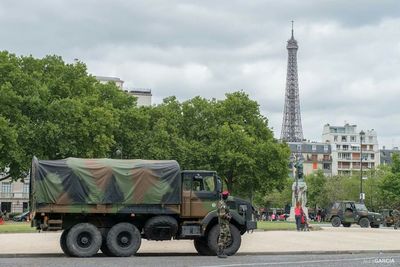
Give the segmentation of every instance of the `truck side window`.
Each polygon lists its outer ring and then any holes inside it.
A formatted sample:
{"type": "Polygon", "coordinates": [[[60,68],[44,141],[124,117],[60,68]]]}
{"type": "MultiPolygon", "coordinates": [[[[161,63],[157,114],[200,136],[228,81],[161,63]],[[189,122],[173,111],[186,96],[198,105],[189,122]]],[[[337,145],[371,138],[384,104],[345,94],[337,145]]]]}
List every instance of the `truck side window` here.
{"type": "Polygon", "coordinates": [[[192,176],[190,175],[184,175],[183,184],[183,190],[185,191],[189,191],[191,190],[192,180],[192,176]]]}
{"type": "Polygon", "coordinates": [[[193,185],[192,190],[195,191],[202,191],[205,189],[203,189],[204,187],[202,181],[203,180],[193,180],[192,185],[193,185]]]}
{"type": "Polygon", "coordinates": [[[207,176],[203,178],[204,186],[204,190],[207,191],[215,191],[215,181],[214,176],[207,176]]]}

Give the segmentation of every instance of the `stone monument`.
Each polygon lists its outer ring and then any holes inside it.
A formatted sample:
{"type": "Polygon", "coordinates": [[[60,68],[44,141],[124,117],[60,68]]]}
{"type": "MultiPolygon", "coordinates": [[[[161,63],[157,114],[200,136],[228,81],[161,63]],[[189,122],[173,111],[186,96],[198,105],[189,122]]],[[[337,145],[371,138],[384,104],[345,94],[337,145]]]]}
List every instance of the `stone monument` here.
{"type": "Polygon", "coordinates": [[[299,201],[305,214],[306,214],[308,218],[308,208],[306,207],[307,201],[307,186],[304,180],[303,173],[303,164],[302,160],[297,160],[295,164],[294,163],[294,167],[296,170],[294,176],[295,180],[292,185],[292,201],[291,206],[290,215],[287,220],[289,221],[293,221],[295,220],[294,209],[296,205],[296,202],[299,201]]]}

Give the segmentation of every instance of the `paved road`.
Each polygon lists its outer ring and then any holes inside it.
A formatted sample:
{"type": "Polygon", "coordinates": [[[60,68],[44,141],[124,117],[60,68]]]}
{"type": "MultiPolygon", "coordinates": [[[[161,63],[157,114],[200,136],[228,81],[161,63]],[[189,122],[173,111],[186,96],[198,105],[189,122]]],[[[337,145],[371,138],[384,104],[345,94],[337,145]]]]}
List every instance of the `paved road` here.
{"type": "MultiPolygon", "coordinates": [[[[292,254],[302,252],[335,252],[339,251],[343,252],[348,251],[354,252],[365,251],[369,252],[390,251],[394,253],[400,252],[400,230],[387,229],[355,228],[334,228],[330,227],[319,231],[304,232],[288,231],[279,231],[257,232],[243,235],[242,245],[239,251],[242,255],[255,254],[292,254]]],[[[0,235],[0,259],[3,255],[12,254],[58,254],[62,253],[59,244],[60,233],[31,233],[27,234],[6,234],[0,235]]],[[[196,251],[191,240],[184,240],[162,241],[162,242],[142,240],[142,244],[139,253],[195,253],[196,251]]]]}
{"type": "Polygon", "coordinates": [[[7,267],[32,266],[38,267],[43,266],[65,267],[63,266],[86,267],[133,266],[156,267],[161,266],[165,267],[172,266],[217,267],[260,266],[297,266],[295,267],[309,266],[313,267],[322,266],[326,267],[331,266],[345,267],[352,266],[400,266],[400,254],[365,254],[323,255],[292,255],[276,256],[278,255],[263,256],[259,255],[255,256],[233,256],[226,259],[219,259],[215,257],[203,257],[191,254],[172,255],[140,255],[128,258],[110,258],[99,256],[92,258],[67,258],[58,254],[51,257],[15,258],[0,258],[0,267],[7,267]]]}

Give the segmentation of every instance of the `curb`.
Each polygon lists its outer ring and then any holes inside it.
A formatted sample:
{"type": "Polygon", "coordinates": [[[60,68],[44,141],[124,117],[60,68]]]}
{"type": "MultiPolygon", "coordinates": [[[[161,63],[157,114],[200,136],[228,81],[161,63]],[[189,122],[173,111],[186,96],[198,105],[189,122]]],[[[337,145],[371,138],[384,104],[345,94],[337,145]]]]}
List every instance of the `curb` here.
{"type": "MultiPolygon", "coordinates": [[[[369,254],[367,253],[375,254],[379,254],[400,253],[400,250],[337,250],[333,251],[293,251],[271,252],[240,252],[235,255],[238,256],[265,256],[272,255],[270,256],[283,255],[325,255],[332,254],[330,255],[345,254],[369,254]]],[[[0,258],[49,258],[68,257],[62,253],[10,253],[8,254],[0,254],[0,258]]],[[[200,256],[196,253],[151,253],[148,252],[144,253],[138,253],[135,257],[147,257],[154,256],[174,257],[193,256],[203,257],[205,256],[200,256]]],[[[99,253],[93,257],[105,257],[103,254],[99,253]]]]}

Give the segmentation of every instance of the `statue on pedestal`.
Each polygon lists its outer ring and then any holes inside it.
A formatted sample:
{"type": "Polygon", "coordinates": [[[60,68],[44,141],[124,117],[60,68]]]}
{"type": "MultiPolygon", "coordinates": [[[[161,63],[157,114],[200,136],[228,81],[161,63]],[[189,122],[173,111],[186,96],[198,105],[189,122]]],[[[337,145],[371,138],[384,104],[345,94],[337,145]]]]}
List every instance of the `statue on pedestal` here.
{"type": "MultiPolygon", "coordinates": [[[[290,212],[290,215],[288,219],[290,221],[294,221],[295,216],[294,215],[294,206],[295,208],[297,202],[299,202],[300,203],[305,214],[308,216],[308,208],[306,207],[307,201],[307,186],[304,180],[303,169],[303,159],[299,159],[295,162],[294,167],[296,170],[294,177],[295,179],[292,186],[292,204],[290,212]]],[[[302,157],[301,154],[300,157],[302,157]]]]}

